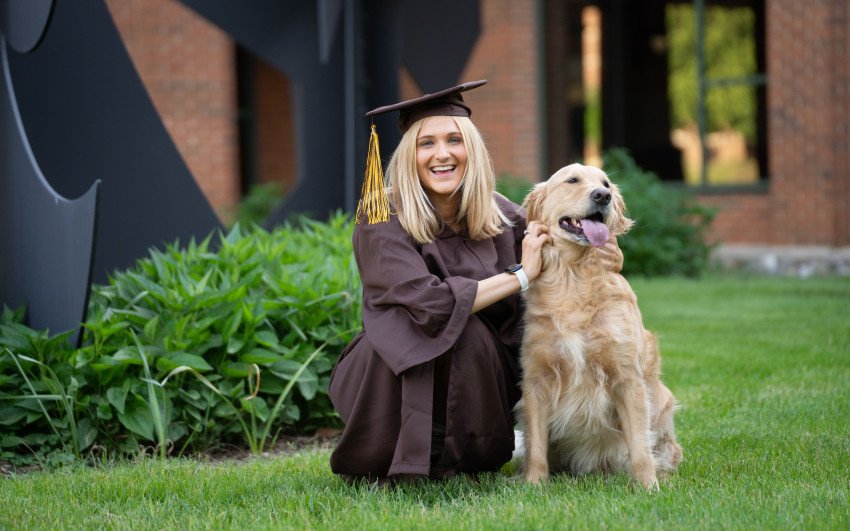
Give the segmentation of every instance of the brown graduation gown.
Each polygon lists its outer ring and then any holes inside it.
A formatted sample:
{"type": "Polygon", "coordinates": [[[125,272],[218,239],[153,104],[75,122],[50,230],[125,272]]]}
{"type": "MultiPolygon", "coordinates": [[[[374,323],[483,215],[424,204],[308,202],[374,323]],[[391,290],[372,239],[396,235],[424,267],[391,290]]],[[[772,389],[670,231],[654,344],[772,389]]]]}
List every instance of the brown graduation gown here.
{"type": "Polygon", "coordinates": [[[520,261],[526,212],[497,194],[498,206],[515,225],[494,238],[474,241],[446,228],[433,243],[419,245],[403,230],[395,215],[386,223],[356,225],[353,238],[354,250],[363,286],[363,329],[342,352],[330,380],[330,397],[346,426],[330,460],[334,473],[377,478],[405,473],[445,478],[456,473],[498,470],[511,457],[514,439],[512,410],[519,396],[520,296],[511,296],[472,315],[471,310],[477,291],[477,281],[503,272],[506,266],[520,261]],[[445,427],[444,450],[431,459],[432,417],[445,427]]]}

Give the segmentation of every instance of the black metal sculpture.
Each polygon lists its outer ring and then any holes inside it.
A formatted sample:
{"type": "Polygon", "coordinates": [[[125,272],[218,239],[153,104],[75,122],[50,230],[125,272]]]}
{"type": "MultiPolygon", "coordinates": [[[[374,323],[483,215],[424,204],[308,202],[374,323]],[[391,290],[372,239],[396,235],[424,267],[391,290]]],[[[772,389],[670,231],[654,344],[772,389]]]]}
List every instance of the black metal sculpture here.
{"type": "MultiPolygon", "coordinates": [[[[0,302],[15,305],[28,301],[30,324],[56,331],[75,327],[83,318],[90,281],[104,281],[110,271],[128,266],[150,248],[166,242],[204,236],[221,226],[165,130],[131,62],[103,1],[0,0],[0,31],[16,51],[3,47],[3,66],[0,183],[0,302]]],[[[226,0],[180,0],[216,24],[246,48],[287,74],[294,83],[296,146],[298,174],[296,188],[266,223],[271,226],[295,211],[322,216],[336,209],[353,210],[361,181],[368,126],[362,117],[367,109],[398,100],[398,71],[404,63],[425,91],[457,82],[479,32],[478,0],[438,0],[453,13],[447,18],[442,10],[420,9],[412,0],[255,0],[249,3],[226,0]]],[[[394,123],[380,124],[387,155],[399,139],[394,123]]]]}
{"type": "MultiPolygon", "coordinates": [[[[29,324],[37,328],[48,328],[54,333],[77,328],[80,322],[84,319],[91,277],[100,181],[90,179],[88,190],[76,200],[69,200],[56,193],[46,180],[34,157],[21,121],[14,90],[10,78],[7,43],[21,53],[31,52],[40,43],[49,22],[53,6],[53,1],[19,2],[2,5],[0,49],[0,146],[3,150],[0,159],[0,300],[13,307],[27,304],[29,324]]],[[[75,331],[71,341],[79,342],[79,331],[75,331]]]]}
{"type": "Polygon", "coordinates": [[[65,197],[75,197],[87,190],[96,178],[103,181],[99,216],[97,250],[94,263],[94,282],[103,282],[110,271],[129,266],[150,247],[177,240],[187,242],[192,237],[203,237],[221,226],[166,131],[129,57],[103,0],[61,1],[56,3],[49,29],[38,48],[29,54],[9,54],[10,69],[22,120],[36,159],[53,188],[65,197]]]}
{"type": "Polygon", "coordinates": [[[424,93],[434,92],[458,83],[479,35],[480,27],[480,9],[478,0],[431,0],[424,2],[406,0],[404,6],[402,22],[404,30],[403,37],[403,62],[424,93]]]}

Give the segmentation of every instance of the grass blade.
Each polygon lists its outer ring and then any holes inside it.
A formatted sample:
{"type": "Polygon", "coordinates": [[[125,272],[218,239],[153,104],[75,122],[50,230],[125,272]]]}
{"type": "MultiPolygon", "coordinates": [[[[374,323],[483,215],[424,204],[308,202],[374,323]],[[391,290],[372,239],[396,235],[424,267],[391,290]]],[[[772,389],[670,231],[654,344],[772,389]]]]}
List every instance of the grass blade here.
{"type": "Polygon", "coordinates": [[[302,365],[295,373],[281,392],[270,414],[263,431],[259,444],[259,451],[262,452],[271,429],[272,424],[279,414],[285,400],[298,379],[317,355],[325,349],[327,343],[324,343],[310,354],[302,365]]]}
{"type": "Polygon", "coordinates": [[[149,401],[148,404],[153,420],[158,439],[158,445],[161,458],[166,458],[167,444],[167,438],[165,430],[165,421],[163,418],[163,413],[159,406],[159,402],[155,390],[154,383],[158,383],[152,377],[146,354],[137,336],[131,328],[130,331],[131,335],[137,347],[143,363],[146,378],[142,380],[147,383],[149,401]]]}

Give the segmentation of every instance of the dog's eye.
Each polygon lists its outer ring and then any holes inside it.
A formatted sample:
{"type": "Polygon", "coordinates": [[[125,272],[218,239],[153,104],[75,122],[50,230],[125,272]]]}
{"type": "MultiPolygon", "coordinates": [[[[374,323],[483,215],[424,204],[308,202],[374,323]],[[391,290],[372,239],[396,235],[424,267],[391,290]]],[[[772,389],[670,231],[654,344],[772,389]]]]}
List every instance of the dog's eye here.
{"type": "Polygon", "coordinates": [[[606,180],[607,181],[603,181],[603,183],[604,187],[609,188],[610,188],[610,183],[606,180]]]}
{"type": "Polygon", "coordinates": [[[566,182],[570,184],[574,184],[579,182],[579,179],[576,177],[571,177],[571,178],[566,181],[566,182]]]}

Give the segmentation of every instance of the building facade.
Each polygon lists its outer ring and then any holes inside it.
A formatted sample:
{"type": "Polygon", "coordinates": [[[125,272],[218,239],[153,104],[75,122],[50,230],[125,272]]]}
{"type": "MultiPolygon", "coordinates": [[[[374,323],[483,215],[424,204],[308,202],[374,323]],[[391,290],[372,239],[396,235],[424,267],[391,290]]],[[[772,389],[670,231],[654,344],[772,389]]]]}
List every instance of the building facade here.
{"type": "MultiPolygon", "coordinates": [[[[594,161],[606,147],[623,146],[631,151],[640,164],[676,186],[692,186],[700,201],[719,210],[710,237],[727,246],[793,246],[839,248],[850,246],[850,75],[849,0],[748,0],[706,1],[704,28],[708,76],[723,53],[753,56],[741,71],[706,91],[708,122],[702,138],[707,147],[707,181],[696,177],[702,157],[696,126],[680,116],[675,102],[692,96],[695,90],[675,88],[689,67],[675,64],[689,38],[681,20],[692,20],[691,2],[604,0],[480,0],[481,32],[460,81],[489,79],[488,87],[468,94],[475,122],[485,135],[498,174],[536,181],[571,161],[594,161]],[[725,50],[721,23],[742,28],[737,50],[725,50]],[[750,102],[748,108],[728,110],[732,118],[723,118],[723,100],[750,102]],[[746,92],[730,92],[737,79],[754,80],[746,92]]],[[[252,184],[274,181],[291,187],[297,165],[292,145],[297,131],[292,119],[291,92],[310,88],[292,86],[284,75],[238,47],[226,34],[175,0],[107,0],[110,12],[143,81],[172,138],[211,204],[226,219],[252,184]]],[[[422,93],[404,67],[399,73],[402,99],[422,93]]]]}

